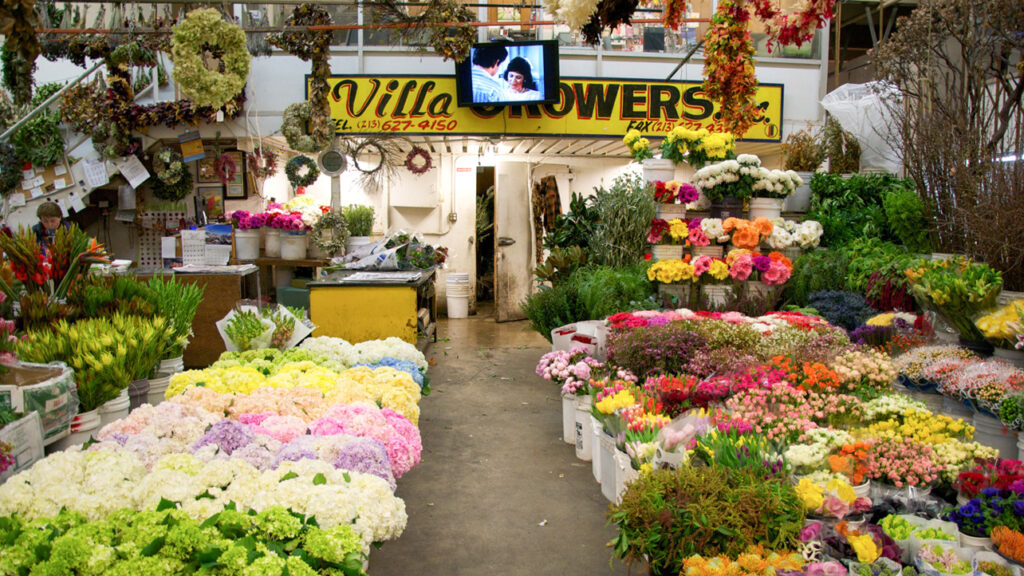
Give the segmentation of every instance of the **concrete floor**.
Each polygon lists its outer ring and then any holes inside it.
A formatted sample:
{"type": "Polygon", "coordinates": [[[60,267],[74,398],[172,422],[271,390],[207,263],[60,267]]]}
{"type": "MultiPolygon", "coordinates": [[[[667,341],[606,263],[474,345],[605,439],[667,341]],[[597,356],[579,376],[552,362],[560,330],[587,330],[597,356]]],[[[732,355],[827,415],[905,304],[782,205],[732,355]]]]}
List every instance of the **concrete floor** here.
{"type": "Polygon", "coordinates": [[[561,404],[557,387],[535,375],[534,369],[540,356],[550,350],[550,344],[522,322],[496,324],[489,308],[469,318],[439,321],[439,340],[427,349],[427,358],[436,363],[430,370],[433,393],[421,401],[420,428],[424,446],[422,463],[398,481],[397,494],[405,500],[410,518],[402,537],[371,553],[369,572],[372,576],[436,575],[441,576],[521,576],[627,574],[626,566],[617,560],[610,567],[611,549],[606,546],[616,531],[604,524],[608,505],[591,473],[591,464],[576,460],[573,446],[561,440],[561,404]]]}

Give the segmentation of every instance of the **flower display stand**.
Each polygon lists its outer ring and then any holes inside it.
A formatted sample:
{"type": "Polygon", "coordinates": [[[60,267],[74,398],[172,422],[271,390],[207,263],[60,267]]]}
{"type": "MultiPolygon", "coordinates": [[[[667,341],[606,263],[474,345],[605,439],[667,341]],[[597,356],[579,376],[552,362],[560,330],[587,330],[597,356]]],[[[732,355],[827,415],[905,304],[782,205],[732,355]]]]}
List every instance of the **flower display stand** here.
{"type": "Polygon", "coordinates": [[[562,409],[563,441],[571,445],[575,444],[575,431],[576,397],[574,394],[562,394],[562,409]]]}
{"type": "Polygon", "coordinates": [[[730,295],[729,287],[723,285],[710,284],[702,286],[701,290],[704,297],[710,306],[719,307],[727,305],[730,295]]]}
{"type": "Polygon", "coordinates": [[[714,258],[722,258],[724,255],[724,247],[720,245],[710,245],[706,246],[696,246],[692,247],[692,251],[694,258],[701,256],[706,256],[714,258]]]}
{"type": "Polygon", "coordinates": [[[783,200],[778,198],[752,198],[749,203],[748,218],[752,220],[759,217],[764,217],[769,219],[780,218],[782,213],[783,200]]]}
{"type": "Polygon", "coordinates": [[[686,205],[680,204],[656,203],[657,213],[657,217],[666,221],[674,219],[686,219],[686,205]]]}
{"type": "Polygon", "coordinates": [[[651,246],[651,252],[654,260],[681,259],[683,255],[683,247],[680,245],[670,245],[660,244],[651,246]]]}

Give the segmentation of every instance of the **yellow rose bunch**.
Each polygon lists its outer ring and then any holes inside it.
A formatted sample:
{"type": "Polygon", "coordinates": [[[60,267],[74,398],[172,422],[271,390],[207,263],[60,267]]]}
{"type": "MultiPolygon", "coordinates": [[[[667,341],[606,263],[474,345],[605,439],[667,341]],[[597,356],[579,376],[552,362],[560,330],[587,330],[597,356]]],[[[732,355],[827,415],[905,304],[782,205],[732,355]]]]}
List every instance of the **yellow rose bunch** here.
{"type": "Polygon", "coordinates": [[[695,282],[697,279],[695,272],[694,266],[679,259],[669,259],[665,260],[660,260],[654,264],[648,269],[647,274],[649,280],[668,284],[673,283],[687,281],[695,282]]]}
{"type": "Polygon", "coordinates": [[[614,413],[616,410],[637,404],[635,397],[629,390],[621,390],[615,394],[605,398],[595,404],[595,408],[601,413],[606,415],[614,413]]]}
{"type": "Polygon", "coordinates": [[[1001,348],[1013,349],[1017,343],[1019,336],[1024,336],[1024,300],[1018,299],[980,318],[976,322],[977,327],[989,341],[1001,348]]]}

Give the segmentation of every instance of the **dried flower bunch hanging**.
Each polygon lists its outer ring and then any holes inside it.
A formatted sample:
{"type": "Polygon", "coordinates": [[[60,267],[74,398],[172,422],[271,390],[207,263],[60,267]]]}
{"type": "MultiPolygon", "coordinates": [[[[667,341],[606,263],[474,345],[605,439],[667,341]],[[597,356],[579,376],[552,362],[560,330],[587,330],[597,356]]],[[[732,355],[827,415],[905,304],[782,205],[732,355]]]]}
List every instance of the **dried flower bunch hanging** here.
{"type": "Polygon", "coordinates": [[[741,135],[753,124],[759,112],[755,97],[758,84],[754,69],[754,47],[749,31],[750,15],[741,1],[721,0],[705,39],[705,51],[707,55],[704,68],[704,93],[710,98],[719,102],[726,130],[734,134],[741,135]]]}
{"type": "Polygon", "coordinates": [[[247,161],[248,170],[258,182],[274,176],[277,172],[277,164],[278,156],[276,152],[272,150],[261,147],[253,150],[248,156],[247,161]]]}
{"type": "Polygon", "coordinates": [[[225,185],[233,181],[238,171],[238,167],[230,153],[221,153],[215,161],[214,166],[215,171],[220,182],[225,185]]]}
{"type": "Polygon", "coordinates": [[[35,68],[35,60],[41,49],[35,30],[40,24],[34,0],[1,0],[0,5],[0,22],[3,22],[5,39],[3,47],[3,83],[10,90],[16,104],[27,104],[31,97],[33,81],[32,74],[35,68]]]}
{"type": "Polygon", "coordinates": [[[251,57],[246,47],[245,33],[235,24],[225,21],[218,10],[210,8],[190,11],[183,21],[174,27],[172,42],[172,54],[175,65],[173,72],[174,79],[181,87],[184,93],[198,105],[219,108],[225,105],[243,90],[249,73],[251,57]],[[208,69],[204,59],[207,54],[219,59],[224,71],[208,69]]]}
{"type": "Polygon", "coordinates": [[[377,24],[396,24],[403,25],[393,30],[405,44],[420,44],[419,37],[424,29],[430,29],[430,37],[427,43],[439,55],[446,60],[463,61],[469,54],[470,46],[476,41],[477,33],[475,28],[468,25],[476,20],[474,13],[456,0],[432,0],[426,4],[418,15],[414,16],[409,15],[404,7],[392,0],[374,0],[366,4],[372,9],[373,21],[377,24]]]}
{"type": "MultiPolygon", "coordinates": [[[[287,129],[283,126],[282,131],[288,140],[290,147],[297,151],[311,153],[319,152],[329,146],[334,134],[334,125],[331,119],[328,97],[329,87],[327,79],[331,73],[329,62],[329,51],[332,33],[328,31],[306,31],[302,32],[285,32],[268,36],[268,42],[272,45],[287,51],[303,60],[313,62],[308,89],[308,103],[290,105],[285,112],[285,121],[288,125],[287,129]]],[[[326,10],[314,4],[307,3],[296,7],[285,22],[286,26],[306,26],[329,25],[333,22],[326,10]]]]}
{"type": "Polygon", "coordinates": [[[188,170],[183,160],[182,154],[173,148],[165,147],[153,155],[153,170],[157,178],[167,185],[173,185],[178,183],[188,170]]]}

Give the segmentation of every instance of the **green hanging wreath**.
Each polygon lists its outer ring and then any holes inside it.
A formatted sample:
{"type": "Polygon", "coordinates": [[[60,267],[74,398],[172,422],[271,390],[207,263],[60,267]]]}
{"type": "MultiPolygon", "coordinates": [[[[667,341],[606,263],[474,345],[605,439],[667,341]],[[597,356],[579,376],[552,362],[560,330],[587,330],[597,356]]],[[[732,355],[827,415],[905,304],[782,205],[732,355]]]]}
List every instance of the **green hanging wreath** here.
{"type": "Polygon", "coordinates": [[[173,186],[178,183],[188,172],[187,167],[180,152],[177,151],[172,148],[163,148],[153,156],[153,169],[156,176],[162,183],[168,186],[173,186]]]}
{"type": "Polygon", "coordinates": [[[18,186],[22,180],[22,163],[18,160],[16,152],[13,146],[7,143],[0,143],[0,197],[7,197],[16,191],[18,186]]]}
{"type": "Polygon", "coordinates": [[[161,200],[172,201],[176,201],[180,200],[186,196],[192,191],[193,185],[193,180],[190,171],[185,170],[177,181],[173,184],[168,184],[158,177],[153,180],[151,185],[152,191],[155,197],[161,200]]]}
{"type": "Polygon", "coordinates": [[[296,188],[313,184],[320,175],[320,171],[315,160],[307,156],[300,155],[292,158],[287,163],[285,169],[287,177],[292,186],[296,188]],[[305,174],[299,174],[299,171],[304,167],[308,168],[305,174]]]}
{"type": "Polygon", "coordinates": [[[349,234],[345,220],[339,211],[330,211],[323,214],[313,225],[310,232],[310,240],[320,249],[332,257],[342,251],[349,234]]]}
{"type": "Polygon", "coordinates": [[[356,147],[353,153],[353,162],[356,168],[365,174],[373,174],[379,171],[383,168],[386,161],[387,154],[382,146],[378,142],[371,140],[367,140],[356,147]],[[365,166],[361,165],[358,159],[360,155],[367,154],[365,153],[376,154],[378,158],[376,165],[365,166]]]}
{"type": "Polygon", "coordinates": [[[313,115],[313,106],[308,102],[290,104],[284,111],[281,130],[287,141],[289,147],[298,152],[311,153],[316,153],[327,148],[331,143],[331,137],[319,138],[309,132],[308,127],[313,115]]]}
{"type": "Polygon", "coordinates": [[[249,72],[251,56],[247,49],[245,33],[237,26],[223,20],[218,10],[211,8],[192,10],[183,21],[173,28],[172,53],[174,63],[173,76],[181,87],[185,95],[201,106],[220,108],[227,104],[243,90],[249,72]],[[224,72],[207,69],[203,57],[206,51],[223,53],[220,57],[224,72]]]}

